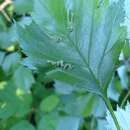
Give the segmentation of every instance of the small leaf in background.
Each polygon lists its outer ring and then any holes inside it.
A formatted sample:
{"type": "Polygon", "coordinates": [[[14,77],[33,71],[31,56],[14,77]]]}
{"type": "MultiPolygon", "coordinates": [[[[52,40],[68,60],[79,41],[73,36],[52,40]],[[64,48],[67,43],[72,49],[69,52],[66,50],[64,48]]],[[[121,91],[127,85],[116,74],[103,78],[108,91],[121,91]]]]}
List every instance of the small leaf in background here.
{"type": "Polygon", "coordinates": [[[33,8],[33,4],[34,0],[28,0],[30,1],[26,0],[15,0],[14,2],[15,10],[17,13],[22,14],[28,13],[32,12],[33,8]]]}
{"type": "Polygon", "coordinates": [[[12,53],[6,56],[3,62],[2,66],[3,70],[7,73],[5,74],[9,74],[8,75],[13,73],[14,71],[14,69],[15,71],[20,63],[21,58],[19,54],[17,52],[13,52],[15,53],[12,53]]]}
{"type": "Polygon", "coordinates": [[[55,81],[55,86],[54,84],[56,93],[64,95],[62,94],[71,94],[73,92],[74,88],[72,85],[67,84],[63,82],[57,81],[55,81]]]}
{"type": "Polygon", "coordinates": [[[110,82],[109,87],[107,93],[109,98],[117,102],[119,101],[119,96],[120,98],[121,93],[124,88],[122,85],[120,79],[119,81],[119,77],[116,76],[116,77],[113,76],[111,83],[110,82]]]}
{"type": "Polygon", "coordinates": [[[32,72],[28,69],[22,66],[19,66],[16,70],[13,77],[15,83],[17,87],[22,89],[26,92],[29,92],[33,83],[35,82],[32,72]]]}
{"type": "Polygon", "coordinates": [[[59,122],[58,126],[56,130],[78,130],[80,125],[80,118],[76,117],[73,117],[69,116],[71,117],[67,116],[69,117],[65,116],[67,117],[62,117],[59,121],[59,122]]]}
{"type": "Polygon", "coordinates": [[[29,94],[27,94],[24,92],[21,93],[17,91],[17,87],[15,85],[12,81],[10,81],[3,85],[0,81],[1,86],[0,95],[0,119],[7,119],[13,116],[19,117],[23,117],[23,116],[27,115],[27,114],[30,110],[32,103],[32,96],[29,94]]]}
{"type": "Polygon", "coordinates": [[[5,52],[0,51],[0,67],[2,64],[5,56],[5,52]]]}
{"type": "Polygon", "coordinates": [[[18,123],[17,123],[13,126],[12,126],[10,130],[37,130],[27,121],[22,121],[18,123]]]}
{"type": "Polygon", "coordinates": [[[130,50],[129,40],[126,40],[126,42],[122,51],[123,53],[124,59],[122,60],[127,60],[129,58],[129,54],[130,50]]]}
{"type": "Polygon", "coordinates": [[[15,45],[17,43],[18,39],[18,37],[15,24],[13,25],[9,28],[4,31],[0,31],[0,48],[5,49],[12,45],[15,45]]]}
{"type": "Polygon", "coordinates": [[[80,125],[80,119],[79,117],[65,116],[61,116],[53,114],[51,114],[49,115],[43,116],[43,117],[40,121],[38,126],[38,130],[78,130],[80,125]]]}
{"type": "Polygon", "coordinates": [[[54,110],[56,108],[60,101],[59,97],[55,95],[51,95],[42,100],[41,105],[40,103],[40,107],[41,111],[46,112],[50,112],[54,110]]]}
{"type": "Polygon", "coordinates": [[[43,129],[48,130],[56,130],[58,123],[59,117],[56,115],[47,115],[45,116],[39,121],[38,126],[38,130],[45,130],[43,129]]]}
{"type": "Polygon", "coordinates": [[[128,89],[129,85],[129,79],[127,69],[125,65],[122,66],[117,69],[117,70],[119,77],[121,81],[122,86],[124,89],[128,89]]]}
{"type": "Polygon", "coordinates": [[[94,110],[95,104],[97,103],[96,100],[97,97],[91,94],[79,95],[74,94],[71,94],[67,95],[63,95],[61,98],[61,102],[63,106],[59,109],[70,115],[76,116],[80,116],[85,117],[91,116],[94,110]]]}

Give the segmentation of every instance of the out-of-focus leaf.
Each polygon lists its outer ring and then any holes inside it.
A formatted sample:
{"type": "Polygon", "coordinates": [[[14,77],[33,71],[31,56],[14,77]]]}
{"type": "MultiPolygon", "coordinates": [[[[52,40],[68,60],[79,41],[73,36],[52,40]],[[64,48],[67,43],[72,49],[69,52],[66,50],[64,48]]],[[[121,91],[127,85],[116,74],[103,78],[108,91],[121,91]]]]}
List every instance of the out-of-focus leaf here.
{"type": "Polygon", "coordinates": [[[3,69],[6,73],[7,75],[12,73],[16,70],[14,69],[18,69],[17,68],[20,63],[21,58],[19,54],[17,52],[13,52],[15,53],[12,53],[6,56],[4,60],[2,65],[3,69]]]}
{"type": "Polygon", "coordinates": [[[107,124],[106,120],[99,119],[97,122],[97,129],[95,130],[106,130],[106,126],[107,124]]]}
{"type": "Polygon", "coordinates": [[[45,130],[43,129],[48,130],[62,130],[60,129],[65,130],[78,130],[79,128],[80,122],[80,118],[76,117],[68,116],[60,116],[52,114],[50,115],[43,116],[43,117],[40,121],[38,126],[38,130],[45,130]]]}
{"type": "Polygon", "coordinates": [[[17,32],[16,33],[16,28],[15,23],[14,25],[7,29],[5,30],[7,31],[0,31],[0,48],[5,49],[10,46],[13,45],[15,45],[18,39],[17,32]]]}
{"type": "Polygon", "coordinates": [[[13,79],[17,87],[20,88],[26,92],[29,92],[31,88],[33,83],[35,82],[32,72],[28,69],[22,66],[19,66],[14,73],[13,79]]]}
{"type": "Polygon", "coordinates": [[[12,126],[13,125],[19,121],[22,119],[20,119],[15,117],[11,117],[13,118],[9,118],[8,120],[1,120],[0,123],[0,129],[3,130],[9,130],[12,126]]]}
{"type": "Polygon", "coordinates": [[[27,121],[22,121],[18,123],[13,126],[12,126],[10,130],[35,130],[35,128],[27,121]]]}
{"type": "Polygon", "coordinates": [[[40,107],[41,111],[46,112],[50,112],[54,110],[57,106],[58,105],[60,100],[59,100],[58,96],[54,95],[50,95],[50,96],[44,99],[43,100],[40,105],[40,107]]]}
{"type": "Polygon", "coordinates": [[[97,96],[95,97],[96,99],[95,100],[94,109],[92,113],[93,116],[97,118],[100,117],[105,117],[105,116],[107,109],[105,104],[103,100],[101,100],[103,99],[97,96]],[[98,107],[97,108],[97,106],[98,106],[98,107]]]}
{"type": "Polygon", "coordinates": [[[27,17],[22,17],[20,21],[18,23],[23,27],[27,26],[25,25],[30,25],[32,21],[32,19],[33,18],[29,17],[25,16],[27,17]]]}
{"type": "Polygon", "coordinates": [[[62,107],[59,109],[61,110],[68,114],[75,116],[79,116],[86,117],[91,116],[94,110],[94,107],[96,103],[96,96],[92,95],[93,94],[79,95],[80,96],[73,94],[69,94],[71,95],[65,95],[61,97],[62,101],[61,99],[62,107]]]}
{"type": "Polygon", "coordinates": [[[6,24],[2,15],[1,13],[0,15],[0,29],[1,31],[5,31],[7,28],[6,24]]]}
{"type": "Polygon", "coordinates": [[[123,89],[122,85],[119,78],[116,76],[115,77],[113,76],[111,83],[110,82],[109,87],[107,93],[109,98],[117,102],[119,101],[119,98],[121,93],[123,89]]]}
{"type": "Polygon", "coordinates": [[[30,110],[31,105],[32,101],[32,96],[29,94],[24,93],[22,90],[18,89],[17,88],[14,84],[13,81],[9,81],[11,82],[5,82],[4,84],[0,84],[2,85],[0,91],[0,119],[7,119],[12,116],[22,117],[26,115],[30,110]]]}
{"type": "Polygon", "coordinates": [[[124,55],[125,60],[129,57],[130,49],[129,41],[126,41],[126,42],[122,51],[123,53],[123,57],[124,55]]]}
{"type": "Polygon", "coordinates": [[[71,85],[67,84],[63,82],[57,81],[55,81],[55,86],[54,84],[56,93],[61,94],[70,94],[74,91],[74,87],[71,85]]]}
{"type": "Polygon", "coordinates": [[[0,67],[2,64],[5,56],[5,52],[1,52],[0,50],[0,67]]]}
{"type": "Polygon", "coordinates": [[[120,78],[122,86],[124,89],[128,89],[129,85],[129,78],[127,73],[127,69],[125,65],[120,67],[119,67],[117,71],[118,71],[118,74],[120,78]]]}
{"type": "Polygon", "coordinates": [[[14,1],[15,11],[20,14],[24,14],[30,12],[32,12],[33,8],[33,4],[34,0],[28,0],[30,1],[26,0],[16,0],[14,1]]]}

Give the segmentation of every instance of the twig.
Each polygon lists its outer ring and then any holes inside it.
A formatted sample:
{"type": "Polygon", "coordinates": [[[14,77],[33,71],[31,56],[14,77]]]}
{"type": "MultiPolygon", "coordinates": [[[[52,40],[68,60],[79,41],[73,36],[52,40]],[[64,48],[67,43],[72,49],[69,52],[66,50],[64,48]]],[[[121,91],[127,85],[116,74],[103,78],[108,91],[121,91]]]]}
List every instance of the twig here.
{"type": "Polygon", "coordinates": [[[127,100],[130,95],[130,88],[122,101],[121,106],[121,108],[123,108],[127,100]]]}
{"type": "Polygon", "coordinates": [[[7,21],[11,22],[11,20],[7,13],[6,14],[5,10],[2,10],[1,12],[3,15],[7,20],[7,21]]]}
{"type": "Polygon", "coordinates": [[[7,13],[6,13],[5,9],[8,5],[12,4],[12,0],[6,0],[1,4],[0,5],[0,11],[7,20],[7,21],[11,22],[11,20],[7,13]]]}
{"type": "Polygon", "coordinates": [[[12,3],[12,0],[6,0],[1,4],[0,5],[0,11],[3,11],[8,5],[12,3]]]}

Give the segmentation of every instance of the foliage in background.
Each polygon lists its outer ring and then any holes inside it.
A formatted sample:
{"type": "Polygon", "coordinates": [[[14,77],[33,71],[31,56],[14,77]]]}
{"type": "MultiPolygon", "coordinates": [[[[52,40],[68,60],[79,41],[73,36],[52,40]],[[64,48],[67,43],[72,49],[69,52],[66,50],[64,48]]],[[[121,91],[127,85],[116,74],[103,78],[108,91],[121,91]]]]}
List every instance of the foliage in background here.
{"type": "MultiPolygon", "coordinates": [[[[129,5],[129,0],[126,0],[124,5],[123,0],[119,0],[119,2],[113,3],[113,0],[53,0],[53,2],[50,0],[14,0],[12,4],[6,7],[4,10],[10,19],[10,22],[1,11],[0,14],[0,130],[109,130],[117,130],[109,113],[107,117],[108,111],[104,102],[103,99],[110,98],[113,109],[117,110],[116,115],[120,125],[125,130],[130,130],[129,125],[127,126],[126,122],[120,120],[120,115],[122,112],[127,121],[128,121],[129,104],[124,111],[123,109],[128,99],[129,101],[130,90],[129,86],[130,70],[130,61],[129,54],[130,50],[129,43],[129,27],[130,20],[129,5]],[[126,29],[123,25],[127,26],[128,35],[126,35],[126,29]],[[117,108],[117,104],[122,108],[117,108]],[[129,128],[124,128],[126,126],[129,128]]],[[[0,3],[4,2],[1,0],[0,3]]]]}

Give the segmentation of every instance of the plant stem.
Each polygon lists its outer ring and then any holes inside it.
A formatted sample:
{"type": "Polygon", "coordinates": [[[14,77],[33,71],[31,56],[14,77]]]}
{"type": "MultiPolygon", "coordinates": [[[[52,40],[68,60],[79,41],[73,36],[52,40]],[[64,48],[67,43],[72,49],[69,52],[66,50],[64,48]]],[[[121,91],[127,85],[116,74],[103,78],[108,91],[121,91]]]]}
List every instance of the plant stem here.
{"type": "Polygon", "coordinates": [[[125,104],[125,103],[130,95],[130,89],[129,89],[126,95],[122,101],[121,106],[122,108],[125,104]]]}
{"type": "Polygon", "coordinates": [[[8,15],[5,10],[3,10],[1,11],[3,15],[9,23],[10,21],[11,23],[11,20],[9,16],[8,15]]]}
{"type": "Polygon", "coordinates": [[[103,98],[108,109],[112,117],[114,122],[117,129],[117,130],[121,130],[120,126],[117,119],[112,107],[112,106],[108,98],[106,97],[108,96],[103,96],[103,98]]]}

